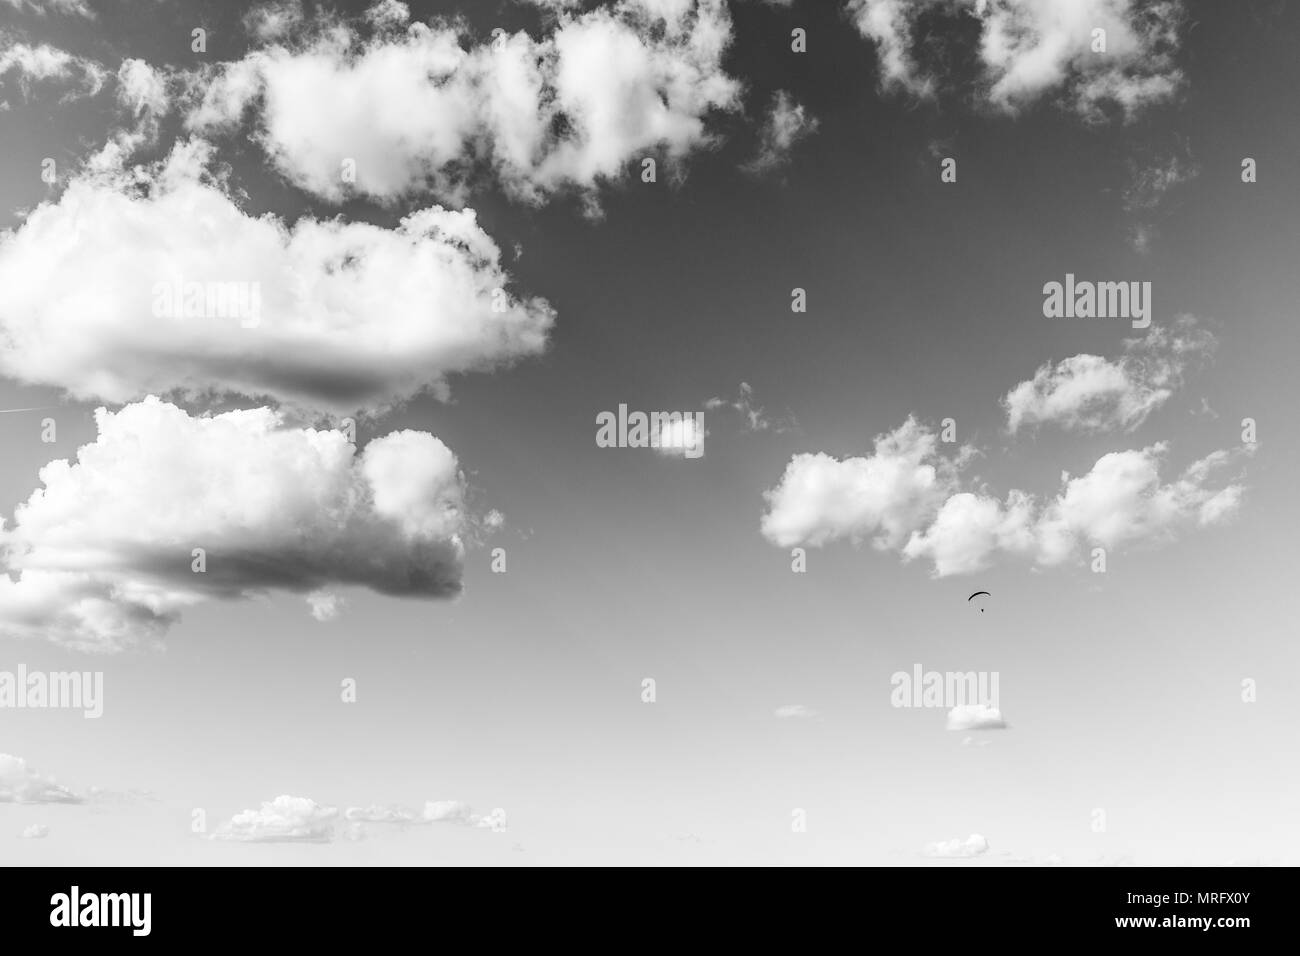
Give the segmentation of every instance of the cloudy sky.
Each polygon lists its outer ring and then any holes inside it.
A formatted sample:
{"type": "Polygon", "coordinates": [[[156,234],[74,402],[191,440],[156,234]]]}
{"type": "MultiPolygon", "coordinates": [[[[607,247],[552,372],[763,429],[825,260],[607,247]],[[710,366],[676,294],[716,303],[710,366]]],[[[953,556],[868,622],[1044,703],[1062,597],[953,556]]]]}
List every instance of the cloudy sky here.
{"type": "Polygon", "coordinates": [[[1300,18],[1284,4],[1113,0],[514,0],[356,4],[0,0],[0,724],[0,832],[5,860],[26,864],[1297,864],[1294,670],[1295,379],[1300,130],[1294,112],[1300,18]],[[998,675],[997,707],[895,707],[893,675],[913,669],[998,675]],[[4,705],[5,674],[101,672],[103,713],[4,705]],[[703,415],[653,434],[691,447],[610,447],[598,423],[640,412],[703,415]],[[1073,297],[1087,283],[1124,283],[1132,299],[1118,316],[1073,297]],[[1068,286],[1072,317],[1049,317],[1050,283],[1068,286]]]}

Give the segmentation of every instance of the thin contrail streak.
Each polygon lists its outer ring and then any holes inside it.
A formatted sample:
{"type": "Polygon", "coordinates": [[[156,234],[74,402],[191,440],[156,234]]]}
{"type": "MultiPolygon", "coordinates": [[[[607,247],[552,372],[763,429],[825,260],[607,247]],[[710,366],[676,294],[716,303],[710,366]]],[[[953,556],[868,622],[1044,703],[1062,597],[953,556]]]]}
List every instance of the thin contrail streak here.
{"type": "Polygon", "coordinates": [[[3,414],[41,410],[56,408],[58,406],[37,406],[39,407],[7,409],[0,409],[0,414],[3,414]]]}

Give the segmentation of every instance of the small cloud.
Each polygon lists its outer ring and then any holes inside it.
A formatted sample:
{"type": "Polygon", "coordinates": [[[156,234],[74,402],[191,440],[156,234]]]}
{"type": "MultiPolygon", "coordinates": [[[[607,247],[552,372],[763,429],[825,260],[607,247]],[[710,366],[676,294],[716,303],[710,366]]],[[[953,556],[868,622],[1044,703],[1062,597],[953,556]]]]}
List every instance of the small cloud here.
{"type": "Polygon", "coordinates": [[[781,719],[808,718],[816,716],[817,712],[801,704],[792,704],[778,707],[774,712],[774,716],[781,719]]]}
{"type": "Polygon", "coordinates": [[[49,827],[41,824],[34,824],[25,828],[21,833],[21,837],[25,839],[42,839],[48,836],[49,832],[49,827]]]}
{"type": "Polygon", "coordinates": [[[505,831],[508,827],[508,823],[505,811],[501,808],[494,808],[488,815],[481,817],[473,818],[473,824],[475,827],[492,829],[494,831],[505,831]]]}
{"type": "Polygon", "coordinates": [[[1210,405],[1207,399],[1203,397],[1200,400],[1200,405],[1198,409],[1193,409],[1191,414],[1209,417],[1213,420],[1217,420],[1220,416],[1210,405]]]}
{"type": "Polygon", "coordinates": [[[788,164],[791,152],[796,144],[815,133],[819,125],[818,120],[808,114],[804,106],[796,102],[787,91],[781,90],[774,95],[760,134],[760,143],[757,155],[742,168],[755,175],[771,172],[788,164]]]}
{"type": "Polygon", "coordinates": [[[357,807],[348,808],[344,814],[344,819],[352,823],[395,824],[401,825],[427,822],[416,813],[404,807],[396,806],[372,806],[363,808],[357,807]]]}
{"type": "Polygon", "coordinates": [[[1159,232],[1158,221],[1166,216],[1162,210],[1167,204],[1167,197],[1170,192],[1196,178],[1200,170],[1186,145],[1181,143],[1176,150],[1145,159],[1128,161],[1129,181],[1124,190],[1122,198],[1124,209],[1132,219],[1129,232],[1130,243],[1137,252],[1146,255],[1159,232]]]}
{"type": "Polygon", "coordinates": [[[666,420],[661,424],[654,450],[661,455],[672,457],[700,458],[703,454],[703,443],[707,433],[702,421],[702,413],[689,413],[677,418],[666,420]]]}
{"type": "Polygon", "coordinates": [[[933,858],[958,859],[975,857],[987,852],[989,848],[988,842],[982,835],[973,834],[965,840],[956,839],[927,844],[922,851],[923,855],[933,858]]]}
{"type": "Polygon", "coordinates": [[[947,729],[951,731],[970,731],[1006,729],[1007,725],[1000,710],[982,704],[956,706],[949,711],[947,717],[947,729]]]}
{"type": "Polygon", "coordinates": [[[335,620],[339,615],[346,602],[339,594],[327,589],[320,589],[306,594],[306,600],[310,606],[311,615],[316,620],[323,623],[335,620]]]}
{"type": "Polygon", "coordinates": [[[718,397],[709,398],[704,404],[706,410],[729,408],[742,416],[742,430],[746,432],[755,432],[771,430],[781,432],[789,430],[793,423],[785,420],[772,420],[768,418],[763,408],[755,405],[753,388],[747,382],[740,382],[738,398],[734,401],[718,397]]]}

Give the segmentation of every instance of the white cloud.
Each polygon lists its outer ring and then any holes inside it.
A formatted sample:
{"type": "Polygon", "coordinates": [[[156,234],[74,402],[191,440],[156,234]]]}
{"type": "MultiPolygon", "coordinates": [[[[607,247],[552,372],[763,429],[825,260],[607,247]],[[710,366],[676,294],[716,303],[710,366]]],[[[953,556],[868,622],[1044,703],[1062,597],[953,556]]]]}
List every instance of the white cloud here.
{"type": "Polygon", "coordinates": [[[430,433],[401,430],[373,440],[358,453],[342,431],[286,427],[280,413],[263,407],[198,418],[152,397],[114,412],[97,410],[97,440],[78,449],[77,461],[55,460],[40,470],[41,487],[17,508],[12,525],[0,533],[0,554],[17,581],[0,575],[0,634],[43,638],[82,649],[108,651],[158,641],[186,607],[205,599],[232,599],[275,589],[305,594],[332,585],[358,585],[386,594],[431,597],[455,595],[461,587],[464,483],[454,454],[430,433]],[[192,549],[205,550],[206,571],[195,573],[192,549]]]}
{"type": "Polygon", "coordinates": [[[870,540],[877,549],[896,549],[914,529],[937,510],[956,483],[956,464],[937,455],[937,434],[911,417],[897,429],[876,438],[874,455],[838,460],[824,453],[795,455],[777,486],[764,494],[769,508],[762,521],[762,533],[776,545],[786,547],[802,543],[817,547],[839,539],[870,540]]]}
{"type": "Polygon", "coordinates": [[[473,817],[473,813],[468,805],[459,801],[430,801],[425,804],[423,812],[423,819],[429,822],[444,822],[469,823],[473,817]]]}
{"type": "Polygon", "coordinates": [[[116,93],[119,102],[136,117],[149,114],[160,115],[166,112],[169,104],[166,86],[167,76],[141,59],[130,58],[123,61],[117,73],[118,86],[116,93]]]}
{"type": "Polygon", "coordinates": [[[1211,482],[1212,475],[1232,463],[1237,456],[1222,450],[1192,463],[1177,479],[1166,484],[1160,480],[1159,469],[1169,447],[1164,442],[1141,449],[1109,453],[1100,458],[1088,474],[1075,478],[1063,474],[1064,490],[1047,506],[1036,527],[1039,563],[1054,565],[1073,558],[1082,546],[1097,544],[1109,549],[1137,542],[1163,543],[1187,527],[1204,527],[1224,521],[1236,513],[1244,494],[1244,487],[1236,481],[1217,488],[1211,482]]]}
{"type": "Polygon", "coordinates": [[[499,808],[486,815],[475,814],[469,805],[460,801],[427,801],[422,811],[417,812],[402,806],[375,806],[347,809],[343,817],[353,824],[388,824],[404,826],[446,823],[481,828],[504,829],[506,825],[505,812],[499,808]]]}
{"type": "Polygon", "coordinates": [[[1007,725],[999,709],[979,704],[955,706],[948,712],[946,726],[949,731],[971,731],[1005,729],[1007,725]]]}
{"type": "Polygon", "coordinates": [[[271,801],[263,802],[260,809],[243,811],[221,826],[208,837],[213,840],[264,843],[271,842],[300,842],[321,843],[330,842],[334,837],[333,823],[338,814],[337,808],[320,806],[312,799],[282,795],[271,801]]]}
{"type": "Polygon", "coordinates": [[[707,432],[702,423],[702,412],[698,419],[694,414],[688,413],[674,419],[665,419],[660,426],[657,442],[653,447],[656,453],[670,457],[700,458],[703,454],[703,445],[707,432]]]}
{"type": "Polygon", "coordinates": [[[777,708],[774,712],[774,716],[781,719],[789,719],[810,718],[816,716],[817,712],[801,704],[794,704],[792,705],[783,705],[777,708]]]}
{"type": "Polygon", "coordinates": [[[443,394],[448,375],[502,364],[543,351],[555,314],[544,300],[508,296],[498,246],[479,228],[472,210],[456,212],[434,206],[410,213],[392,230],[360,222],[301,220],[290,226],[269,215],[258,217],[243,213],[209,172],[210,148],[202,142],[180,143],[165,162],[148,168],[92,170],[74,179],[56,202],[42,203],[18,229],[0,233],[0,286],[7,290],[0,311],[0,373],[24,382],[60,386],[77,398],[122,402],[175,390],[194,397],[209,391],[275,399],[291,406],[340,414],[380,409],[429,387],[443,394]]]}
{"type": "Polygon", "coordinates": [[[933,96],[937,83],[936,79],[922,71],[912,55],[912,28],[916,13],[929,4],[922,0],[849,0],[847,10],[858,31],[875,44],[879,63],[881,86],[887,89],[900,88],[918,97],[933,96]]]}
{"type": "Polygon", "coordinates": [[[1053,92],[1089,122],[1103,120],[1111,109],[1130,119],[1147,106],[1173,97],[1180,88],[1184,77],[1174,62],[1182,18],[1181,5],[1173,0],[1145,4],[1136,0],[958,0],[949,6],[936,0],[849,0],[848,11],[858,31],[876,45],[882,86],[899,88],[919,97],[932,97],[948,79],[930,61],[953,60],[955,56],[927,57],[924,66],[919,60],[915,34],[919,15],[938,10],[960,10],[980,21],[978,50],[980,96],[992,107],[1011,114],[1053,92]],[[1105,52],[1094,52],[1095,29],[1105,30],[1105,52]]]}
{"type": "Polygon", "coordinates": [[[879,550],[897,551],[906,560],[929,559],[937,576],[972,573],[986,568],[998,554],[1025,556],[1046,567],[1079,560],[1084,549],[1097,544],[1108,548],[1168,542],[1185,530],[1209,526],[1230,519],[1239,507],[1245,490],[1238,477],[1224,480],[1221,473],[1250,453],[1249,447],[1235,452],[1217,451],[1191,464],[1174,481],[1161,480],[1161,466],[1168,450],[1165,444],[1105,455],[1082,477],[1063,475],[1061,492],[1045,502],[1014,488],[1002,502],[981,489],[963,490],[963,469],[975,452],[965,448],[952,460],[938,456],[936,433],[911,418],[894,432],[878,437],[873,456],[840,460],[824,454],[800,454],[791,459],[778,485],[764,494],[768,505],[760,526],[764,535],[777,546],[805,545],[818,547],[837,540],[870,541],[879,550]]]}
{"type": "Polygon", "coordinates": [[[409,809],[398,806],[381,806],[374,805],[364,808],[356,807],[348,808],[343,815],[347,821],[357,823],[387,824],[404,825],[426,822],[418,815],[409,809]]]}
{"type": "Polygon", "coordinates": [[[337,619],[346,603],[345,599],[335,592],[325,589],[321,589],[307,594],[305,599],[309,605],[312,617],[319,622],[329,622],[337,619]]]}
{"type": "Polygon", "coordinates": [[[964,841],[956,838],[946,841],[941,841],[927,844],[922,851],[925,856],[936,858],[972,858],[988,852],[989,846],[988,841],[982,836],[977,834],[972,834],[964,841]]]}
{"type": "Polygon", "coordinates": [[[775,93],[760,133],[760,142],[757,156],[745,166],[748,171],[761,174],[778,168],[788,163],[793,147],[817,131],[819,121],[807,113],[804,106],[796,102],[786,90],[775,93]]]}
{"type": "Polygon", "coordinates": [[[565,188],[589,191],[619,176],[628,162],[656,149],[673,162],[712,142],[705,120],[713,112],[739,109],[740,84],[722,70],[721,59],[731,37],[731,23],[725,0],[624,0],[581,13],[560,10],[545,36],[498,33],[490,42],[475,45],[455,23],[406,24],[393,4],[366,29],[329,18],[311,30],[193,76],[196,101],[186,120],[193,130],[232,129],[251,112],[259,140],[280,172],[300,187],[336,202],[354,191],[384,201],[430,188],[455,201],[478,170],[491,172],[517,198],[535,202],[565,188]],[[355,183],[346,183],[340,173],[346,159],[355,162],[355,183]]]}
{"type": "Polygon", "coordinates": [[[738,398],[734,401],[719,397],[710,398],[704,404],[705,410],[715,410],[727,407],[742,416],[742,429],[747,432],[766,431],[770,429],[779,432],[787,430],[791,423],[785,420],[774,421],[767,416],[763,408],[755,404],[753,389],[747,382],[740,382],[738,398]]]}
{"type": "Polygon", "coordinates": [[[973,573],[987,568],[992,555],[1000,551],[1023,554],[1033,549],[1033,500],[1022,492],[1013,490],[1005,503],[981,494],[966,492],[955,493],[946,499],[927,527],[914,531],[901,551],[906,559],[929,558],[933,563],[936,576],[973,573]]]}
{"type": "Polygon", "coordinates": [[[300,29],[304,21],[304,13],[301,0],[272,0],[254,5],[242,18],[242,24],[250,36],[264,43],[281,39],[300,29]]]}
{"type": "Polygon", "coordinates": [[[33,824],[23,829],[21,837],[27,839],[41,839],[47,837],[50,831],[48,826],[41,824],[33,824]]]}
{"type": "Polygon", "coordinates": [[[488,814],[474,819],[472,825],[478,828],[490,829],[499,832],[508,829],[508,821],[505,812],[502,808],[495,808],[488,814]]]}
{"type": "Polygon", "coordinates": [[[1145,336],[1125,341],[1125,353],[1115,361],[1085,353],[1039,367],[1033,379],[1019,383],[1002,399],[1009,431],[1014,434],[1021,428],[1050,423],[1065,429],[1091,432],[1135,430],[1181,386],[1189,367],[1212,354],[1218,344],[1214,334],[1196,327],[1195,320],[1187,316],[1172,328],[1153,327],[1145,336]]]}
{"type": "Polygon", "coordinates": [[[42,16],[52,13],[67,15],[76,15],[95,20],[96,15],[85,0],[4,0],[8,5],[16,10],[26,9],[42,16]]]}
{"type": "Polygon", "coordinates": [[[42,804],[47,803],[81,803],[83,799],[53,780],[37,773],[28,767],[24,759],[0,752],[0,803],[42,804]]]}
{"type": "Polygon", "coordinates": [[[63,98],[68,99],[81,95],[94,97],[103,87],[109,74],[96,62],[43,43],[35,46],[14,40],[0,32],[0,80],[6,85],[14,82],[25,97],[30,96],[33,85],[60,82],[74,84],[74,89],[67,91],[63,98]]]}

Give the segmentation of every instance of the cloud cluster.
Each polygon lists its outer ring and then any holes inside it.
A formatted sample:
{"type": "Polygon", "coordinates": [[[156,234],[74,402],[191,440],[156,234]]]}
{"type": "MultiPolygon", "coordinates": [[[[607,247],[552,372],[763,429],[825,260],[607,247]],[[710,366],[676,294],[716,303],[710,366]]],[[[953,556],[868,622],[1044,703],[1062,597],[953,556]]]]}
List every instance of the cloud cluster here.
{"type": "Polygon", "coordinates": [[[972,858],[986,853],[989,848],[988,842],[982,835],[972,834],[965,840],[955,839],[927,844],[922,851],[925,856],[936,858],[951,858],[955,859],[972,858]]]}
{"type": "Polygon", "coordinates": [[[455,455],[428,432],[398,431],[372,440],[359,453],[343,431],[288,427],[279,413],[265,407],[194,418],[174,405],[151,398],[116,411],[97,410],[97,440],[78,449],[77,461],[57,460],[40,469],[41,487],[16,509],[12,525],[0,532],[0,557],[16,580],[0,576],[0,634],[44,638],[85,650],[110,651],[159,640],[185,607],[206,599],[231,599],[276,589],[307,595],[329,585],[360,585],[383,594],[431,598],[455,595],[461,588],[465,488],[455,455]]]}
{"type": "Polygon", "coordinates": [[[337,808],[319,805],[312,799],[282,795],[271,801],[263,802],[260,809],[242,811],[208,837],[213,840],[245,842],[296,842],[329,843],[336,837],[335,823],[343,823],[342,834],[346,839],[355,840],[366,838],[366,825],[392,825],[400,827],[448,823],[486,829],[503,830],[507,828],[506,814],[499,807],[486,815],[475,814],[469,806],[459,801],[428,801],[421,813],[401,806],[349,807],[341,815],[337,808]]]}
{"type": "Polygon", "coordinates": [[[25,760],[16,756],[0,753],[0,803],[42,804],[57,803],[82,803],[82,798],[54,781],[37,773],[28,767],[25,760]]]}
{"type": "Polygon", "coordinates": [[[800,454],[791,459],[779,484],[765,493],[767,507],[760,529],[776,546],[821,546],[836,540],[869,541],[878,549],[898,552],[905,560],[926,559],[932,563],[934,576],[971,573],[987,568],[999,553],[1029,558],[1042,566],[1055,566],[1080,559],[1084,548],[1099,545],[1108,549],[1166,542],[1184,530],[1218,524],[1234,515],[1245,491],[1238,478],[1223,479],[1222,474],[1249,451],[1217,451],[1193,463],[1171,481],[1160,476],[1169,447],[1164,443],[1103,455],[1084,476],[1062,475],[1061,491],[1044,501],[1016,489],[1000,500],[980,489],[962,490],[964,468],[974,452],[963,448],[953,459],[940,456],[936,432],[911,418],[898,428],[877,438],[873,455],[839,460],[825,454],[800,454]]]}
{"type": "Polygon", "coordinates": [[[1153,327],[1145,336],[1126,340],[1123,355],[1113,360],[1090,354],[1081,354],[1041,366],[1032,378],[1013,387],[1001,401],[1007,415],[1007,428],[1013,434],[1022,428],[1053,424],[1063,429],[1087,432],[1134,431],[1182,385],[1186,371],[1212,354],[1218,343],[1213,333],[1197,327],[1193,318],[1184,316],[1173,328],[1153,327]]]}
{"type": "Polygon", "coordinates": [[[260,843],[285,842],[325,843],[333,839],[333,823],[338,814],[337,808],[320,806],[312,799],[282,795],[273,800],[263,802],[259,810],[244,810],[208,836],[211,840],[260,843]]]}
{"type": "MultiPolygon", "coordinates": [[[[0,234],[0,286],[7,290],[0,311],[0,373],[27,383],[60,386],[77,398],[120,402],[176,390],[190,396],[212,392],[271,398],[291,406],[336,413],[383,408],[427,388],[444,390],[446,375],[500,364],[542,351],[555,316],[545,300],[510,297],[498,247],[476,223],[474,212],[431,207],[411,213],[393,230],[363,223],[302,219],[290,227],[271,215],[256,217],[242,212],[220,181],[209,175],[210,148],[199,140],[177,145],[166,161],[152,166],[89,172],[73,180],[57,201],[40,205],[18,229],[0,234]]],[[[140,81],[140,95],[147,103],[149,83],[140,81]]]]}
{"type": "Polygon", "coordinates": [[[458,22],[409,23],[405,5],[391,2],[373,5],[364,24],[325,16],[304,24],[279,8],[254,16],[252,32],[270,42],[237,61],[217,65],[193,76],[194,101],[185,118],[192,131],[231,130],[248,120],[272,162],[293,184],[335,202],[354,192],[383,201],[430,189],[454,200],[479,175],[493,176],[514,197],[535,203],[562,189],[589,191],[618,175],[629,161],[653,150],[674,161],[711,142],[706,120],[712,112],[738,110],[741,84],[722,70],[722,56],[731,39],[731,20],[725,0],[623,0],[584,12],[558,6],[548,33],[540,37],[498,31],[488,43],[473,43],[458,22]]]}
{"type": "Polygon", "coordinates": [[[996,110],[1013,113],[1053,92],[1086,120],[1097,121],[1116,111],[1129,120],[1146,107],[1174,96],[1182,85],[1183,75],[1174,62],[1183,18],[1181,5],[1174,0],[1149,3],[1142,0],[849,0],[847,10],[857,30],[876,46],[882,85],[922,97],[933,97],[950,79],[930,59],[947,62],[952,56],[929,57],[916,40],[921,17],[954,10],[978,20],[980,36],[975,54],[979,67],[978,88],[983,101],[996,110]]]}

